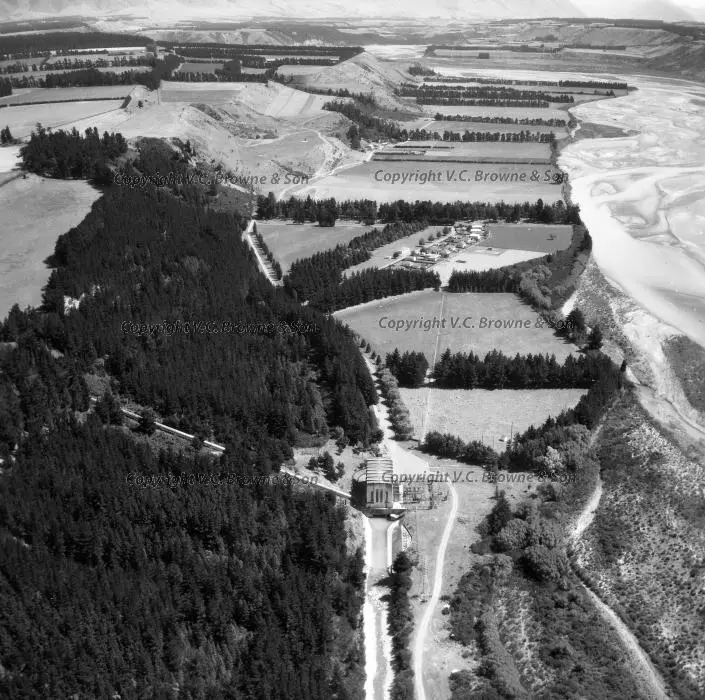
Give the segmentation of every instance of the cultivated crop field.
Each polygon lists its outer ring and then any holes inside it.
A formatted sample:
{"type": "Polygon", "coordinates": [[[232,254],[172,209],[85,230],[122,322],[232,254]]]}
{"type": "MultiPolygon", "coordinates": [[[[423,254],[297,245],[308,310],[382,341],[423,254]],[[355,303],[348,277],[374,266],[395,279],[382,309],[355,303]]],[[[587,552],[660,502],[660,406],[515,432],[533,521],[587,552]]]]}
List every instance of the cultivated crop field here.
{"type": "Polygon", "coordinates": [[[3,126],[8,125],[14,138],[20,138],[28,136],[35,128],[37,123],[53,128],[62,127],[87,118],[108,113],[112,111],[120,110],[123,100],[94,100],[84,101],[13,106],[0,110],[0,122],[3,126]]]}
{"type": "Polygon", "coordinates": [[[553,225],[529,224],[519,223],[521,224],[489,224],[489,234],[485,244],[490,247],[531,251],[546,253],[551,253],[568,248],[572,238],[572,225],[553,225]]]}
{"type": "Polygon", "coordinates": [[[43,261],[53,253],[57,237],[80,223],[94,202],[101,194],[84,181],[43,179],[30,174],[26,179],[20,177],[5,184],[0,190],[3,202],[12,212],[11,216],[6,217],[0,230],[0,317],[4,317],[15,302],[22,308],[41,303],[41,288],[45,285],[50,273],[43,261]]]}
{"type": "Polygon", "coordinates": [[[280,264],[284,273],[288,270],[291,264],[298,259],[308,257],[316,253],[330,249],[341,243],[346,243],[355,237],[363,234],[373,228],[357,223],[342,223],[338,221],[334,227],[321,227],[314,223],[307,223],[301,225],[283,221],[265,222],[257,221],[257,231],[263,236],[265,242],[280,264]]]}
{"type": "Polygon", "coordinates": [[[506,443],[498,439],[510,435],[512,430],[516,433],[526,431],[531,425],[538,426],[550,416],[556,416],[563,410],[573,408],[586,391],[581,389],[495,390],[458,390],[419,388],[415,389],[400,389],[401,396],[410,413],[410,418],[417,438],[421,438],[423,431],[435,431],[457,435],[466,441],[475,440],[482,441],[500,452],[504,451],[506,443]]]}
{"type": "Polygon", "coordinates": [[[76,87],[64,88],[31,88],[15,90],[12,95],[0,98],[0,105],[7,104],[46,102],[63,102],[87,100],[104,100],[124,98],[129,95],[135,86],[125,85],[76,87]]]}
{"type": "Polygon", "coordinates": [[[399,162],[383,162],[375,161],[361,164],[320,179],[296,192],[296,196],[302,197],[347,199],[353,191],[356,197],[372,199],[382,203],[403,199],[410,201],[425,200],[452,202],[459,200],[482,201],[500,201],[520,203],[542,199],[546,202],[551,203],[562,199],[561,187],[550,182],[560,172],[551,166],[520,164],[490,164],[399,162]],[[538,181],[530,180],[538,172],[538,181]]]}
{"type": "Polygon", "coordinates": [[[551,329],[544,326],[537,327],[538,315],[511,293],[468,293],[452,294],[424,290],[406,295],[379,300],[335,312],[335,317],[347,324],[370,344],[373,349],[384,356],[394,350],[423,352],[431,365],[437,349],[438,357],[448,347],[454,352],[476,352],[482,356],[495,348],[512,356],[516,354],[541,353],[555,354],[560,363],[575,350],[573,346],[555,335],[551,329]],[[391,321],[446,320],[446,328],[427,328],[394,329],[388,327],[391,321]],[[485,327],[490,323],[494,326],[498,323],[504,327],[485,327]],[[530,322],[528,329],[523,327],[526,321],[530,322]]]}

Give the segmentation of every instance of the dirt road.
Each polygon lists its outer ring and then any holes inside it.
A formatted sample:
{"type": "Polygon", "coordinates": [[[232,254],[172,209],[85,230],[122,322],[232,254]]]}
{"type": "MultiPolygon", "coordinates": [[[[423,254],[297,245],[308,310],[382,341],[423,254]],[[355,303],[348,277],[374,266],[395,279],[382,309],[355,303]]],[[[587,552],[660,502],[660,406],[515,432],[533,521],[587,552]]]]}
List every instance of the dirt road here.
{"type": "MultiPolygon", "coordinates": [[[[640,686],[641,696],[650,700],[670,700],[666,688],[665,683],[634,635],[613,610],[600,599],[598,595],[585,585],[584,587],[587,593],[604,620],[613,628],[622,643],[628,655],[632,674],[640,686]]],[[[598,476],[598,482],[593,493],[573,526],[569,538],[572,543],[577,542],[593,521],[602,495],[603,488],[602,479],[598,476]]]]}
{"type": "Polygon", "coordinates": [[[451,499],[451,508],[437,553],[432,593],[416,633],[413,652],[415,693],[416,700],[426,700],[425,689],[423,679],[423,664],[424,646],[427,636],[429,626],[441,594],[443,579],[443,568],[446,551],[457,515],[458,509],[458,500],[457,493],[452,483],[448,482],[448,486],[451,499]]]}

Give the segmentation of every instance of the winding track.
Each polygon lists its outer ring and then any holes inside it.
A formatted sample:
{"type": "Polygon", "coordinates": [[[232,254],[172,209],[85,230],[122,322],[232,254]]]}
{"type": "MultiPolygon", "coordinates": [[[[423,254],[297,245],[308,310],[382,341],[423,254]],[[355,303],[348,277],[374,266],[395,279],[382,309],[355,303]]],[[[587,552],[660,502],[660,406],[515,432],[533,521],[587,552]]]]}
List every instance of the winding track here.
{"type": "Polygon", "coordinates": [[[423,681],[423,663],[424,643],[426,639],[428,628],[441,595],[443,579],[443,567],[446,551],[458,512],[458,500],[456,491],[452,483],[447,482],[451,498],[451,508],[437,553],[434,574],[433,590],[416,633],[413,652],[414,666],[414,680],[416,700],[426,700],[425,688],[423,681]]]}

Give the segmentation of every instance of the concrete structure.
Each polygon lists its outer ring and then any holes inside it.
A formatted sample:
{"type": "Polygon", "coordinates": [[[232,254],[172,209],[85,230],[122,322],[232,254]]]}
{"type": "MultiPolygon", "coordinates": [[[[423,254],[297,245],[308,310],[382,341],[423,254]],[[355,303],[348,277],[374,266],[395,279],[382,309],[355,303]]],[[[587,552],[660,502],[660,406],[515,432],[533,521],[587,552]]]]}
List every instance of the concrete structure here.
{"type": "Polygon", "coordinates": [[[394,466],[391,457],[386,456],[367,459],[365,465],[365,477],[366,507],[375,513],[386,515],[390,513],[395,509],[399,509],[401,500],[400,486],[394,477],[394,466]]]}

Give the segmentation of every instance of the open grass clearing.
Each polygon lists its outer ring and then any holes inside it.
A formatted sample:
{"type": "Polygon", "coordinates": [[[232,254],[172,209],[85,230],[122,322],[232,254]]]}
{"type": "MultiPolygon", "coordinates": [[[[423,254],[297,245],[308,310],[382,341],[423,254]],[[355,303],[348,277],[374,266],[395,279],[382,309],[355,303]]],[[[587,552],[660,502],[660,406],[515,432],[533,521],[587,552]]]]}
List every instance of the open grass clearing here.
{"type": "Polygon", "coordinates": [[[472,246],[458,253],[452,257],[435,264],[431,269],[439,274],[443,286],[447,285],[453,270],[464,271],[484,271],[504,267],[543,256],[543,253],[523,250],[497,249],[490,251],[484,246],[472,246]]]}
{"type": "Polygon", "coordinates": [[[355,237],[363,234],[373,228],[359,223],[350,223],[337,221],[335,227],[320,227],[317,223],[295,224],[288,221],[279,221],[263,222],[257,221],[257,230],[262,236],[265,242],[280,264],[285,274],[293,262],[298,259],[308,257],[316,253],[331,249],[342,243],[346,243],[355,237]]]}
{"type": "Polygon", "coordinates": [[[28,305],[38,305],[41,301],[41,290],[49,278],[50,271],[43,262],[53,252],[57,237],[79,224],[101,193],[82,180],[52,180],[30,175],[26,179],[21,177],[5,184],[0,189],[0,205],[4,211],[11,211],[11,216],[5,216],[0,232],[0,316],[3,319],[13,304],[18,303],[22,309],[28,305]]]}
{"type": "Polygon", "coordinates": [[[546,253],[552,253],[569,248],[572,239],[573,229],[572,225],[549,225],[521,223],[517,224],[489,224],[489,235],[485,242],[488,247],[522,250],[546,253]]]}
{"type": "Polygon", "coordinates": [[[125,85],[113,85],[110,86],[72,87],[62,88],[30,88],[13,91],[12,95],[0,98],[0,105],[6,104],[48,102],[65,102],[87,100],[106,100],[123,98],[129,95],[135,86],[125,85]]]}
{"type": "Polygon", "coordinates": [[[277,70],[278,75],[309,75],[318,73],[329,66],[316,65],[294,64],[287,64],[280,66],[277,70]]]}
{"type": "Polygon", "coordinates": [[[12,106],[0,111],[0,124],[9,127],[13,137],[18,138],[28,137],[35,128],[37,123],[41,123],[45,127],[57,128],[70,125],[78,121],[120,109],[124,100],[111,100],[98,100],[12,106]]]}
{"type": "Polygon", "coordinates": [[[411,422],[414,427],[416,437],[420,438],[426,421],[425,430],[459,435],[464,441],[478,440],[500,452],[504,451],[506,443],[499,439],[527,430],[531,425],[539,426],[551,415],[555,417],[563,411],[574,407],[586,392],[582,389],[491,390],[476,389],[470,390],[453,390],[422,387],[418,389],[400,389],[401,396],[410,413],[411,422]]]}
{"type": "Polygon", "coordinates": [[[575,350],[574,346],[557,336],[547,327],[536,327],[537,313],[512,293],[465,293],[453,294],[425,290],[371,302],[335,312],[335,317],[347,324],[371,345],[372,349],[384,357],[396,348],[401,351],[419,351],[424,353],[431,365],[437,348],[438,356],[448,347],[454,352],[474,352],[482,356],[495,348],[509,355],[535,353],[554,354],[560,363],[575,350]],[[417,328],[389,328],[391,321],[417,323],[417,328]],[[445,328],[430,327],[435,318],[440,324],[445,319],[445,328]],[[427,330],[421,327],[424,321],[429,321],[427,330]],[[514,326],[496,328],[494,324],[514,326]],[[523,327],[526,321],[530,322],[528,328],[523,327]]]}
{"type": "Polygon", "coordinates": [[[424,200],[449,202],[462,201],[503,201],[513,203],[521,203],[542,198],[544,202],[551,203],[562,199],[561,186],[545,181],[544,172],[549,171],[549,179],[559,172],[551,166],[534,166],[527,164],[478,164],[456,163],[439,164],[416,162],[373,161],[351,167],[306,185],[292,193],[298,197],[347,199],[353,191],[356,197],[388,202],[403,199],[411,201],[424,200]],[[537,171],[540,175],[538,183],[531,181],[531,175],[537,171]]]}

